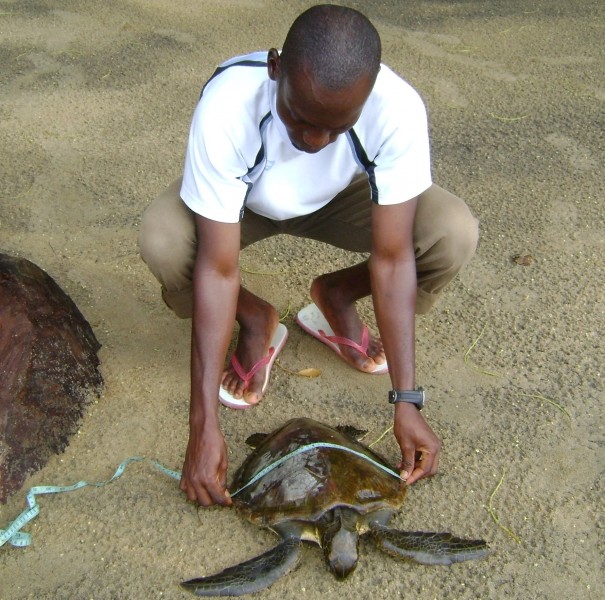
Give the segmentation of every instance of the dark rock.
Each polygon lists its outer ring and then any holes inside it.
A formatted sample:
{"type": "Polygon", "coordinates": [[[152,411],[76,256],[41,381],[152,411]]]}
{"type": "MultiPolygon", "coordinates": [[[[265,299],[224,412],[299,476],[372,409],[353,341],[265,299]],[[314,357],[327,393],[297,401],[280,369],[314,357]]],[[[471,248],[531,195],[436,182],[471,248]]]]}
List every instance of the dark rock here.
{"type": "Polygon", "coordinates": [[[42,467],[51,455],[62,452],[68,444],[70,436],[75,432],[92,393],[99,395],[103,383],[97,353],[100,347],[91,327],[75,304],[50,276],[28,260],[0,254],[0,502],[5,502],[9,495],[20,488],[28,474],[42,467]]]}

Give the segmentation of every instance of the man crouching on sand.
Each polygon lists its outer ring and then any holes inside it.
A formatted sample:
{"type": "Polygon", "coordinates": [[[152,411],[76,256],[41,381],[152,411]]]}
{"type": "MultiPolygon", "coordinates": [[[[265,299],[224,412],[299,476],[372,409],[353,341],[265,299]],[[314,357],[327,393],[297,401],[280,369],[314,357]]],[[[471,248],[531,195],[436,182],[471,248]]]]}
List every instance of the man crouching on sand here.
{"type": "Polygon", "coordinates": [[[376,28],[359,12],[342,6],[318,5],[300,14],[289,30],[283,48],[236,57],[222,64],[204,87],[192,121],[183,177],[172,184],[144,213],[140,236],[141,255],[161,284],[164,301],[180,318],[192,317],[190,432],[180,486],[190,499],[205,505],[232,503],[226,490],[227,450],[218,415],[219,400],[231,408],[252,407],[260,401],[268,385],[270,368],[288,336],[275,308],[240,285],[239,252],[248,245],[273,235],[286,234],[318,240],[349,251],[369,253],[369,259],[355,266],[317,277],[309,290],[313,303],[301,310],[296,322],[332,349],[350,366],[366,373],[389,373],[393,389],[388,396],[394,407],[394,432],[402,453],[401,472],[409,484],[438,471],[440,442],[420,413],[424,395],[415,382],[415,314],[428,312],[445,286],[473,256],[477,241],[477,223],[463,201],[432,183],[426,110],[417,92],[381,62],[381,44],[376,28]],[[380,337],[371,335],[356,311],[356,301],[371,294],[380,337]],[[235,321],[240,327],[236,350],[227,367],[223,368],[235,321]]]}

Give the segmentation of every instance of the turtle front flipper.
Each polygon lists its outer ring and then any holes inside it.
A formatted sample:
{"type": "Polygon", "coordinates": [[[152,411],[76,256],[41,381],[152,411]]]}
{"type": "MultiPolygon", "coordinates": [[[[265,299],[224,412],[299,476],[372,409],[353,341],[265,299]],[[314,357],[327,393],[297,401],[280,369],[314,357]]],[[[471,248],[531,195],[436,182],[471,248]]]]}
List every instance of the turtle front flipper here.
{"type": "Polygon", "coordinates": [[[449,533],[419,532],[411,532],[394,530],[374,522],[371,526],[371,531],[379,547],[389,554],[399,558],[412,560],[421,564],[434,565],[447,565],[468,560],[482,558],[488,554],[488,544],[482,540],[469,540],[456,537],[449,533]]]}
{"type": "Polygon", "coordinates": [[[226,569],[213,575],[189,580],[180,584],[183,588],[199,596],[237,596],[255,592],[268,587],[295,567],[300,555],[300,539],[293,537],[289,537],[284,539],[272,549],[256,557],[226,569]]]}

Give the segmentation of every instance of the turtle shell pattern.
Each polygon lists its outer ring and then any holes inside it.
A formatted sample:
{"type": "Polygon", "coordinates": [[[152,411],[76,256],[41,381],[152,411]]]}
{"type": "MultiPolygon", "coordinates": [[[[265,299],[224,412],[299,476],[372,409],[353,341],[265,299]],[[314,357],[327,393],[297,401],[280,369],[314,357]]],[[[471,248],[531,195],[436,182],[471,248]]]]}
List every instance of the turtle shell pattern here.
{"type": "Polygon", "coordinates": [[[402,504],[406,490],[401,480],[361,457],[341,449],[315,447],[292,456],[249,486],[244,487],[258,473],[281,458],[305,446],[318,442],[337,444],[355,451],[392,470],[391,465],[378,454],[344,433],[308,418],[297,418],[289,421],[281,428],[266,437],[248,457],[236,473],[231,488],[232,492],[244,488],[234,495],[234,503],[238,510],[254,524],[271,527],[290,520],[314,522],[327,511],[337,506],[350,506],[362,515],[385,509],[391,511],[397,510],[402,504]]]}

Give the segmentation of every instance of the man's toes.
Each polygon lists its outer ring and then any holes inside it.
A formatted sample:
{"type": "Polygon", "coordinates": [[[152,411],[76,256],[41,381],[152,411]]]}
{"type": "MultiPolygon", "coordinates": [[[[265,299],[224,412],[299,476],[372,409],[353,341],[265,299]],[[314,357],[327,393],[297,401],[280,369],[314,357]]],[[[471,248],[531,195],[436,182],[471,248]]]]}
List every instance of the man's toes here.
{"type": "Polygon", "coordinates": [[[366,372],[371,372],[375,367],[375,361],[370,357],[361,355],[357,353],[351,357],[351,362],[352,366],[361,371],[366,372]]]}
{"type": "Polygon", "coordinates": [[[242,398],[244,390],[241,380],[233,374],[225,374],[221,383],[221,386],[234,397],[240,399],[242,398]]]}
{"type": "Polygon", "coordinates": [[[370,373],[374,371],[378,365],[378,364],[375,360],[371,359],[367,360],[364,364],[364,368],[363,370],[370,373]]]}
{"type": "Polygon", "coordinates": [[[249,404],[253,405],[258,403],[261,399],[261,394],[257,392],[255,392],[248,390],[243,395],[243,399],[249,404]]]}

